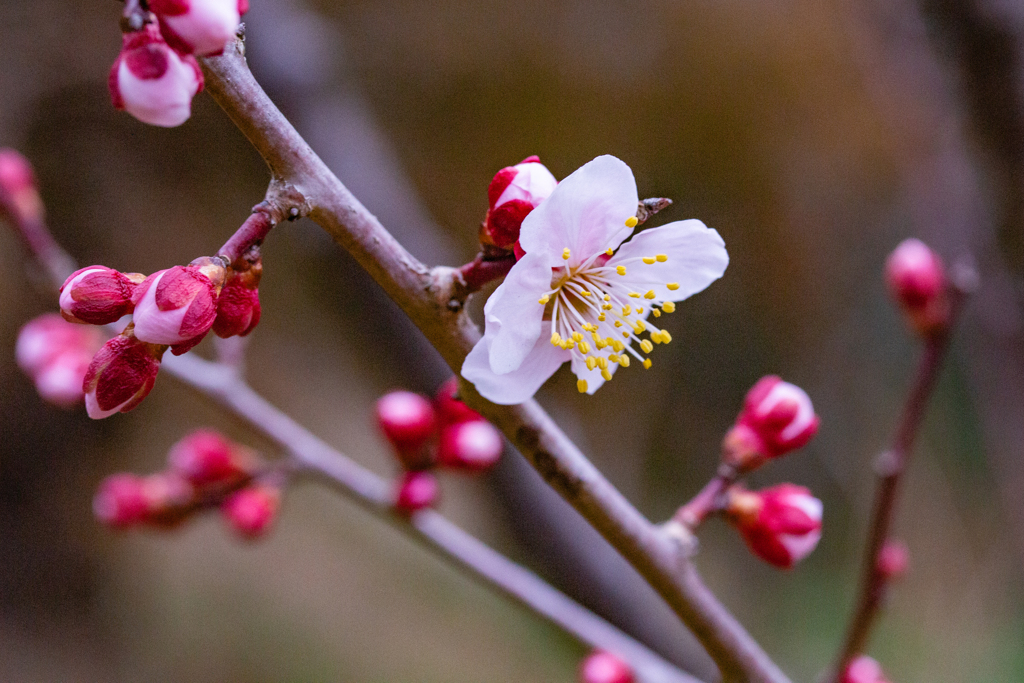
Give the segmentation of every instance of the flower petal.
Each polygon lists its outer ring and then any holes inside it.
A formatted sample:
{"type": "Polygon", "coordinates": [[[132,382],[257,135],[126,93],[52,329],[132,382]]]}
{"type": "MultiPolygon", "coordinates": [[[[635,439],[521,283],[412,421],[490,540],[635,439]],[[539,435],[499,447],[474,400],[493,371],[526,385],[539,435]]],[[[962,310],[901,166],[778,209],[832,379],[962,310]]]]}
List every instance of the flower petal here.
{"type": "Polygon", "coordinates": [[[622,283],[640,292],[653,290],[658,299],[668,301],[680,301],[704,289],[712,282],[722,276],[729,261],[724,242],[717,231],[708,228],[699,220],[692,219],[672,223],[638,233],[628,242],[624,244],[608,262],[608,267],[614,267],[628,259],[640,257],[653,257],[661,253],[668,257],[666,261],[649,264],[634,261],[628,265],[628,274],[621,279],[622,283]],[[669,290],[665,283],[678,283],[678,289],[669,290]]]}
{"type": "Polygon", "coordinates": [[[522,363],[516,370],[503,374],[497,374],[491,369],[490,358],[492,338],[485,336],[474,348],[467,357],[462,367],[462,376],[472,383],[483,397],[497,404],[508,405],[521,403],[532,397],[540,387],[570,356],[570,352],[553,345],[546,339],[538,339],[522,363]]]}
{"type": "Polygon", "coordinates": [[[540,297],[551,288],[551,271],[546,258],[540,254],[527,254],[514,265],[502,285],[498,287],[488,300],[484,309],[486,335],[491,338],[489,357],[490,369],[497,374],[505,374],[513,371],[521,365],[541,335],[542,321],[545,306],[539,303],[540,297]]]}
{"type": "Polygon", "coordinates": [[[543,253],[560,258],[564,249],[569,247],[571,255],[568,265],[576,265],[593,255],[610,247],[615,249],[630,233],[632,229],[625,226],[625,221],[636,214],[638,202],[637,188],[632,172],[623,161],[605,154],[587,163],[559,183],[548,198],[537,207],[523,222],[520,237],[520,244],[527,253],[543,253]]]}

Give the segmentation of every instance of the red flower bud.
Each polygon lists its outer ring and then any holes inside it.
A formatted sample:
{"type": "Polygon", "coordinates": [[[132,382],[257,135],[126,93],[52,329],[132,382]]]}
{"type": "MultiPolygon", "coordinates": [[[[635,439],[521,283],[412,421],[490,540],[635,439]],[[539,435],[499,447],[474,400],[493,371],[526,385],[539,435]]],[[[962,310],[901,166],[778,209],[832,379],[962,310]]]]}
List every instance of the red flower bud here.
{"type": "Polygon", "coordinates": [[[235,492],[227,497],[221,505],[222,514],[233,530],[245,539],[253,540],[267,535],[280,510],[281,492],[280,488],[266,484],[256,484],[235,492]]]}
{"type": "Polygon", "coordinates": [[[38,190],[35,175],[31,165],[27,159],[15,150],[9,149],[0,149],[0,215],[7,212],[15,220],[37,220],[43,217],[43,206],[38,190]]]}
{"type": "Polygon", "coordinates": [[[134,296],[135,308],[133,319],[135,326],[135,335],[141,340],[154,344],[173,345],[172,353],[180,355],[199,343],[212,327],[217,313],[216,302],[226,275],[226,269],[219,259],[204,257],[195,260],[187,267],[177,266],[155,273],[147,278],[137,289],[134,296]]]}
{"type": "Polygon", "coordinates": [[[844,671],[840,679],[840,683],[889,683],[888,679],[884,677],[882,669],[879,663],[872,658],[865,655],[859,655],[851,661],[844,671]]]}
{"type": "Polygon", "coordinates": [[[427,399],[417,394],[406,391],[395,391],[385,395],[377,401],[376,408],[377,421],[386,438],[393,444],[400,458],[412,470],[423,464],[420,451],[435,432],[436,420],[433,408],[427,399]]]}
{"type": "Polygon", "coordinates": [[[738,529],[752,552],[769,563],[782,568],[790,568],[813,551],[821,537],[822,502],[811,495],[807,488],[786,483],[757,492],[747,491],[736,485],[729,490],[726,512],[730,520],[738,529]]]}
{"type": "Polygon", "coordinates": [[[149,7],[158,16],[161,32],[168,44],[181,53],[202,56],[218,54],[224,49],[227,43],[234,39],[242,15],[248,8],[248,0],[149,0],[149,7]]]}
{"type": "Polygon", "coordinates": [[[450,425],[442,429],[439,440],[438,451],[438,461],[444,466],[473,471],[482,471],[488,469],[497,463],[503,451],[504,443],[498,430],[491,424],[483,420],[474,420],[450,425]]]}
{"type": "Polygon", "coordinates": [[[126,412],[137,406],[148,394],[154,385],[165,346],[149,344],[137,339],[129,326],[121,335],[108,341],[94,356],[83,381],[87,413],[94,419],[101,419],[118,412],[126,412]]]}
{"type": "Polygon", "coordinates": [[[810,399],[802,389],[775,376],[765,376],[746,395],[743,407],[734,426],[727,434],[723,442],[723,460],[742,472],[754,469],[768,459],[777,457],[806,445],[817,432],[819,422],[810,399]]]}
{"type": "Polygon", "coordinates": [[[193,484],[198,486],[236,481],[248,475],[249,465],[242,449],[215,431],[209,430],[196,430],[172,446],[168,455],[168,461],[171,468],[193,484]]]}
{"type": "Polygon", "coordinates": [[[134,310],[133,296],[138,285],[145,278],[138,274],[126,275],[104,266],[91,266],[80,269],[67,278],[60,290],[59,302],[62,316],[68,321],[100,325],[112,323],[134,310]]]}
{"type": "Polygon", "coordinates": [[[196,492],[194,487],[179,474],[175,472],[163,471],[146,476],[142,480],[142,490],[147,502],[146,523],[166,529],[178,526],[187,516],[193,512],[196,500],[196,492]]]}
{"type": "Polygon", "coordinates": [[[409,515],[420,510],[434,505],[439,496],[439,488],[436,478],[431,473],[423,471],[403,473],[397,483],[394,507],[399,514],[409,515]]]}
{"type": "Polygon", "coordinates": [[[896,580],[905,575],[909,567],[909,550],[903,542],[894,539],[890,539],[885,542],[878,555],[876,562],[876,571],[887,580],[896,580]]]}
{"type": "Polygon", "coordinates": [[[15,352],[18,365],[33,379],[40,394],[46,400],[64,408],[80,403],[83,397],[83,381],[92,357],[102,345],[101,335],[98,330],[68,323],[56,314],[45,314],[27,323],[19,333],[15,352]]]}
{"type": "Polygon", "coordinates": [[[581,664],[579,671],[579,683],[633,683],[635,679],[632,671],[628,664],[608,651],[598,650],[590,654],[581,664]]]}
{"type": "Polygon", "coordinates": [[[945,271],[941,259],[926,245],[918,239],[906,239],[897,247],[886,261],[885,278],[892,295],[904,310],[912,325],[920,334],[927,335],[942,331],[948,326],[950,310],[945,271]]]}
{"type": "Polygon", "coordinates": [[[261,310],[258,292],[258,287],[262,272],[262,262],[258,261],[245,270],[238,270],[233,268],[217,300],[216,315],[212,328],[215,334],[223,339],[232,336],[244,336],[250,333],[259,322],[261,310]]]}
{"type": "Polygon", "coordinates": [[[481,230],[481,241],[506,249],[511,249],[518,240],[521,223],[531,211],[550,195],[557,183],[556,179],[544,165],[539,162],[539,158],[532,156],[514,166],[504,168],[494,176],[488,189],[489,210],[481,230]]]}
{"type": "Polygon", "coordinates": [[[114,528],[121,529],[140,524],[146,520],[149,509],[148,501],[144,492],[142,479],[136,475],[125,473],[111,475],[102,481],[93,500],[93,509],[96,519],[104,525],[114,528]]]}
{"type": "Polygon", "coordinates": [[[475,420],[483,419],[480,414],[468,407],[460,400],[454,397],[458,390],[458,379],[453,377],[439,387],[435,396],[434,403],[440,422],[442,426],[475,420]]]}
{"type": "Polygon", "coordinates": [[[138,31],[124,34],[122,50],[112,66],[108,82],[114,107],[128,112],[142,122],[163,127],[176,127],[190,118],[192,97],[203,88],[203,77],[197,61],[190,55],[181,56],[167,45],[154,25],[149,25],[138,31]]]}

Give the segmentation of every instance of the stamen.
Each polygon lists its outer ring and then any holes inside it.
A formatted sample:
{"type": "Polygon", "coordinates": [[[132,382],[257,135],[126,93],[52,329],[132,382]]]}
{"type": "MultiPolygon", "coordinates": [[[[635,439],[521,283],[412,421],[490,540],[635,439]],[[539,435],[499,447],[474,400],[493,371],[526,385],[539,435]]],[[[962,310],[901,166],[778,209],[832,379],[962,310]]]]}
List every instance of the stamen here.
{"type": "Polygon", "coordinates": [[[652,309],[652,315],[657,318],[661,316],[661,311],[658,309],[652,309]]]}
{"type": "Polygon", "coordinates": [[[606,369],[602,369],[601,372],[602,378],[609,382],[612,378],[610,371],[606,369]]]}
{"type": "Polygon", "coordinates": [[[597,365],[597,358],[591,356],[586,358],[586,366],[590,371],[594,370],[597,365]]]}
{"type": "Polygon", "coordinates": [[[570,250],[567,246],[563,251],[562,256],[563,260],[569,260],[571,254],[570,250]]]}
{"type": "Polygon", "coordinates": [[[586,393],[588,388],[586,379],[579,379],[577,382],[577,386],[579,393],[586,393]]]}
{"type": "Polygon", "coordinates": [[[582,334],[579,332],[573,332],[571,335],[572,340],[577,343],[581,341],[582,339],[582,334]]]}
{"type": "Polygon", "coordinates": [[[630,292],[628,296],[631,298],[639,298],[642,296],[638,293],[636,292],[630,292]]]}
{"type": "Polygon", "coordinates": [[[629,367],[630,363],[630,360],[628,356],[622,355],[624,356],[620,356],[618,363],[623,367],[629,367]]]}
{"type": "Polygon", "coordinates": [[[599,357],[597,360],[598,367],[599,367],[603,370],[607,369],[608,365],[608,359],[604,357],[599,357]]]}
{"type": "Polygon", "coordinates": [[[608,256],[610,257],[611,256],[614,254],[614,250],[611,248],[607,248],[604,253],[608,256]]]}
{"type": "Polygon", "coordinates": [[[578,344],[580,352],[584,354],[588,354],[590,350],[590,345],[586,341],[582,341],[578,344]]]}
{"type": "Polygon", "coordinates": [[[548,294],[544,294],[538,301],[539,304],[547,304],[550,300],[550,298],[548,294]]]}
{"type": "Polygon", "coordinates": [[[676,308],[675,303],[670,301],[662,302],[662,309],[667,313],[673,313],[676,308]]]}
{"type": "Polygon", "coordinates": [[[656,296],[655,292],[652,290],[647,290],[649,291],[644,294],[644,298],[650,300],[655,298],[656,296]]]}
{"type": "Polygon", "coordinates": [[[657,254],[655,258],[659,262],[665,262],[668,260],[668,256],[665,254],[657,254]]]}
{"type": "Polygon", "coordinates": [[[653,344],[650,340],[646,339],[640,342],[640,348],[646,353],[650,353],[653,349],[653,344]]]}
{"type": "Polygon", "coordinates": [[[642,261],[646,264],[650,265],[655,263],[656,259],[655,257],[642,257],[642,261]]]}
{"type": "Polygon", "coordinates": [[[650,359],[645,359],[643,362],[643,366],[645,369],[649,369],[652,365],[652,363],[650,359]]]}
{"type": "Polygon", "coordinates": [[[623,265],[618,265],[616,268],[616,272],[621,276],[625,276],[627,271],[625,266],[623,265]]]}
{"type": "Polygon", "coordinates": [[[558,332],[553,332],[550,341],[552,345],[559,346],[561,343],[561,338],[558,332]]]}
{"type": "Polygon", "coordinates": [[[679,284],[677,283],[667,283],[666,286],[670,291],[674,291],[679,289],[679,284]]]}
{"type": "Polygon", "coordinates": [[[630,228],[634,228],[639,222],[638,218],[634,216],[628,217],[625,222],[625,225],[630,228]]]}

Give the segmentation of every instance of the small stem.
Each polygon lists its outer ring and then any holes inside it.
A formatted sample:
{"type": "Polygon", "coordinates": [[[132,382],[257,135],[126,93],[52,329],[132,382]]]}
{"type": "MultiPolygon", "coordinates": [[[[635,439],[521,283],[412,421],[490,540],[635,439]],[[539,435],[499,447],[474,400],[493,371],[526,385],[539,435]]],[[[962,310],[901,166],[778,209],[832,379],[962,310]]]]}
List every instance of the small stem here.
{"type": "Polygon", "coordinates": [[[254,206],[251,214],[236,231],[218,251],[217,255],[225,258],[227,263],[231,264],[244,255],[251,247],[260,245],[272,229],[276,226],[278,221],[274,217],[273,207],[265,200],[254,206]]]}
{"type": "Polygon", "coordinates": [[[57,243],[43,218],[41,208],[36,216],[27,215],[17,207],[15,200],[4,189],[0,188],[0,217],[5,217],[25,244],[34,259],[45,269],[47,278],[58,290],[67,278],[75,269],[74,261],[57,243]]]}
{"type": "Polygon", "coordinates": [[[706,484],[704,488],[674,514],[672,520],[679,523],[693,531],[710,515],[721,510],[723,506],[725,491],[736,481],[737,473],[733,467],[723,464],[716,475],[706,484]]]}

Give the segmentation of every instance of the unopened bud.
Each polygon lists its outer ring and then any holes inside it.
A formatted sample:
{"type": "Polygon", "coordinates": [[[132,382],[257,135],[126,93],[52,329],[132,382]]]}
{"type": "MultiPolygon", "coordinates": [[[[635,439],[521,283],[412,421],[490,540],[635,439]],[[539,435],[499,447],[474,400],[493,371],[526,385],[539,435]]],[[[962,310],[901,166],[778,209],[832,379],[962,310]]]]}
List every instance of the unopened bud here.
{"type": "Polygon", "coordinates": [[[70,324],[56,314],[44,314],[27,323],[19,333],[15,353],[18,364],[33,380],[41,396],[47,401],[63,407],[68,407],[80,403],[83,397],[83,381],[93,356],[102,344],[101,334],[97,329],[70,324]]]}
{"type": "Polygon", "coordinates": [[[216,303],[226,275],[226,269],[219,259],[205,257],[194,260],[188,267],[177,266],[156,273],[146,278],[134,293],[135,309],[133,316],[136,336],[141,340],[154,344],[171,345],[174,355],[180,355],[193,347],[201,341],[212,327],[217,313],[216,303]]]}
{"type": "Polygon", "coordinates": [[[409,515],[435,504],[439,496],[439,485],[433,474],[424,471],[404,472],[397,482],[394,507],[399,514],[409,515]]]}
{"type": "Polygon", "coordinates": [[[822,502],[811,495],[807,488],[786,483],[756,492],[748,491],[739,486],[733,486],[727,493],[727,503],[725,511],[730,521],[739,531],[752,552],[767,562],[781,568],[791,568],[814,550],[821,536],[822,502]]]}
{"type": "Polygon", "coordinates": [[[440,386],[435,395],[434,403],[440,424],[444,426],[469,421],[483,419],[480,415],[456,397],[458,390],[458,379],[453,377],[440,386]]]}
{"type": "Polygon", "coordinates": [[[436,426],[436,417],[430,402],[422,396],[408,391],[395,391],[385,395],[376,402],[376,415],[378,423],[385,436],[395,448],[399,458],[408,469],[420,469],[430,464],[429,459],[423,450],[427,442],[434,434],[436,426]]]}
{"type": "Polygon", "coordinates": [[[138,285],[145,278],[139,274],[123,274],[116,270],[103,266],[91,266],[79,270],[69,276],[61,288],[59,303],[62,316],[70,322],[77,322],[98,325],[113,323],[134,309],[133,296],[138,285]]]}
{"type": "Polygon", "coordinates": [[[43,204],[39,195],[35,175],[31,165],[25,157],[13,149],[0,149],[0,216],[7,212],[15,220],[37,220],[43,217],[43,204]]]}
{"type": "Polygon", "coordinates": [[[130,325],[122,334],[108,341],[94,356],[83,381],[87,412],[92,419],[101,419],[118,412],[127,412],[137,406],[152,389],[160,366],[160,360],[167,347],[143,342],[136,337],[130,325]]]}
{"type": "Polygon", "coordinates": [[[149,8],[158,16],[161,32],[168,44],[181,53],[202,56],[219,54],[234,37],[239,25],[241,15],[248,9],[248,0],[149,0],[149,8]]]}
{"type": "Polygon", "coordinates": [[[901,579],[906,573],[909,567],[909,550],[904,542],[894,539],[890,539],[885,542],[878,555],[876,562],[876,571],[884,578],[889,581],[901,579]]]}
{"type": "Polygon", "coordinates": [[[98,521],[109,527],[121,529],[140,524],[145,521],[149,510],[148,501],[143,489],[143,480],[134,474],[120,473],[107,477],[100,485],[93,499],[93,512],[98,521]]]}
{"type": "Polygon", "coordinates": [[[634,683],[635,679],[632,670],[626,662],[609,652],[602,650],[597,650],[584,659],[579,670],[579,683],[634,683]]]}
{"type": "Polygon", "coordinates": [[[172,469],[197,486],[224,483],[240,480],[248,475],[250,464],[245,456],[245,451],[215,431],[209,430],[197,430],[176,443],[169,451],[168,462],[172,469]]]}
{"type": "Polygon", "coordinates": [[[802,389],[775,376],[766,376],[757,382],[745,398],[743,407],[734,425],[723,440],[723,460],[740,472],[749,471],[759,466],[769,459],[777,457],[806,445],[817,432],[819,421],[809,397],[802,389]]]}
{"type": "Polygon", "coordinates": [[[262,273],[262,262],[258,261],[245,269],[232,269],[217,300],[216,317],[212,327],[215,334],[222,338],[234,336],[246,336],[254,329],[260,320],[261,310],[258,291],[258,287],[262,273]]]}
{"type": "Polygon", "coordinates": [[[145,521],[151,525],[167,529],[178,526],[195,509],[196,495],[195,488],[177,472],[161,471],[142,478],[142,489],[147,502],[147,513],[145,521]]]}
{"type": "Polygon", "coordinates": [[[190,118],[192,97],[203,88],[203,76],[198,64],[192,55],[181,56],[167,45],[155,25],[149,25],[136,32],[124,34],[122,49],[111,69],[108,81],[114,108],[126,111],[142,122],[163,127],[176,127],[190,118]]]}
{"type": "Polygon", "coordinates": [[[878,662],[872,658],[865,655],[857,655],[847,666],[840,678],[840,683],[890,683],[885,677],[882,668],[878,662]]]}
{"type": "Polygon", "coordinates": [[[481,419],[449,425],[441,430],[438,447],[438,462],[444,466],[476,472],[483,471],[492,467],[498,462],[503,451],[504,444],[500,434],[494,426],[481,419]]]}
{"type": "Polygon", "coordinates": [[[552,193],[557,183],[555,178],[536,156],[532,156],[514,166],[504,168],[494,176],[488,189],[489,209],[480,233],[481,241],[503,249],[511,249],[518,241],[521,224],[527,215],[552,193]]]}
{"type": "Polygon", "coordinates": [[[945,270],[941,260],[929,247],[919,240],[911,238],[903,241],[888,257],[885,269],[885,279],[891,293],[904,311],[913,327],[922,335],[930,335],[945,330],[949,323],[950,307],[945,270]]]}
{"type": "Polygon", "coordinates": [[[255,484],[235,492],[227,497],[221,505],[222,514],[233,530],[244,538],[252,540],[265,536],[272,526],[280,509],[281,491],[279,487],[267,484],[255,484]]]}

